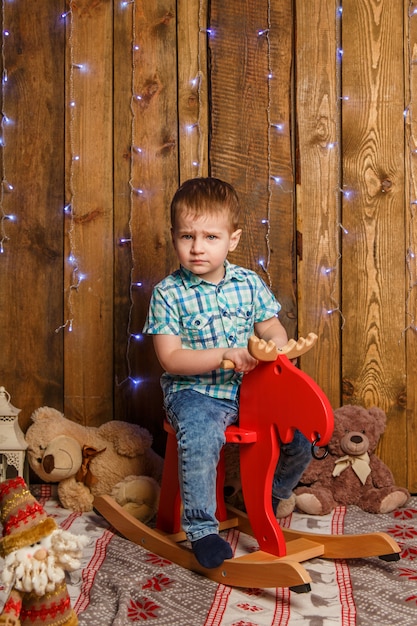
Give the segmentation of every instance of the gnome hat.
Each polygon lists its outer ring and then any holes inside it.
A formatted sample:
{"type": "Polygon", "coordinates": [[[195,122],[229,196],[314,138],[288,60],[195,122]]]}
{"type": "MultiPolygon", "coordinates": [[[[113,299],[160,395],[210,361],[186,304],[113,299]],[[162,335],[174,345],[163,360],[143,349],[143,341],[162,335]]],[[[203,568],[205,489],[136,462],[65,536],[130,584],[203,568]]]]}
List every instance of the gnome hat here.
{"type": "Polygon", "coordinates": [[[48,516],[41,505],[31,494],[23,478],[17,477],[0,483],[0,521],[3,527],[3,537],[0,541],[0,555],[4,557],[14,551],[31,545],[50,535],[57,527],[56,522],[48,516]]]}

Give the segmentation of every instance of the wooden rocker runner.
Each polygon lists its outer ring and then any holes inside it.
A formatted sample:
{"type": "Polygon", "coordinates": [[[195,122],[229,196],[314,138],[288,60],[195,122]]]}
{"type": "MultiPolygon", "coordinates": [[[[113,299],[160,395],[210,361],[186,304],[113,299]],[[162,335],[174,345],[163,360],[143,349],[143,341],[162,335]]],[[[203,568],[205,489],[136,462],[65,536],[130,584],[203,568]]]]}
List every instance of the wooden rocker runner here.
{"type": "MultiPolygon", "coordinates": [[[[287,587],[298,593],[310,591],[311,578],[301,563],[315,557],[334,559],[359,558],[375,556],[387,561],[400,559],[400,547],[387,533],[370,533],[358,535],[324,535],[281,529],[274,514],[271,497],[273,476],[279,456],[279,442],[287,443],[292,440],[294,432],[297,428],[312,442],[312,454],[318,457],[318,448],[325,448],[331,437],[333,429],[333,411],[326,396],[312,379],[294,365],[291,360],[307,352],[318,339],[312,332],[306,339],[292,340],[281,350],[255,337],[251,338],[248,346],[252,355],[259,360],[258,366],[243,377],[240,399],[239,426],[229,426],[226,431],[226,441],[240,444],[240,467],[242,490],[247,513],[225,506],[223,495],[224,462],[219,463],[217,493],[217,516],[222,531],[231,527],[254,536],[259,545],[260,550],[224,561],[217,569],[207,569],[200,565],[187,545],[185,535],[180,528],[180,508],[176,440],[173,430],[167,425],[168,434],[160,501],[155,530],[126,513],[109,495],[95,497],[94,507],[121,535],[152,552],[181,566],[199,573],[217,582],[231,586],[264,588],[287,587]]],[[[222,362],[222,368],[233,368],[233,362],[222,362]]]]}

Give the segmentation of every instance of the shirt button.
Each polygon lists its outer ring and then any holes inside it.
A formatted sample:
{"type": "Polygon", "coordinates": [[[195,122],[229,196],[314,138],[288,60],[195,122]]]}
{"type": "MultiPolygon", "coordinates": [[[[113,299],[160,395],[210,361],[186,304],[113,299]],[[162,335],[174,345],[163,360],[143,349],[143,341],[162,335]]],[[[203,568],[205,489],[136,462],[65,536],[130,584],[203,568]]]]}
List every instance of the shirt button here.
{"type": "Polygon", "coordinates": [[[229,341],[233,342],[235,339],[236,338],[232,335],[231,335],[228,337],[229,341]]]}

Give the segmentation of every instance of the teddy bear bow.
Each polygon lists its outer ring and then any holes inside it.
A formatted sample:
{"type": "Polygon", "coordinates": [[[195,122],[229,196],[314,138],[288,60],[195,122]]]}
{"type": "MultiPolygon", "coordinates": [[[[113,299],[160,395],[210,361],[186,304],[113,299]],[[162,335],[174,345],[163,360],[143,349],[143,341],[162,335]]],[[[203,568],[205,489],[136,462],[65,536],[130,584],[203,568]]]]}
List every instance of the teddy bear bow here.
{"type": "Polygon", "coordinates": [[[98,479],[93,475],[89,466],[92,460],[98,455],[105,451],[107,449],[98,450],[93,447],[88,446],[84,445],[82,449],[82,464],[75,476],[76,481],[83,483],[89,488],[96,484],[98,479]]]}
{"type": "Polygon", "coordinates": [[[354,472],[359,478],[364,485],[368,476],[371,472],[370,463],[370,459],[368,453],[364,453],[364,454],[356,456],[345,455],[336,460],[334,469],[332,474],[333,478],[338,476],[346,469],[351,465],[354,472]]]}

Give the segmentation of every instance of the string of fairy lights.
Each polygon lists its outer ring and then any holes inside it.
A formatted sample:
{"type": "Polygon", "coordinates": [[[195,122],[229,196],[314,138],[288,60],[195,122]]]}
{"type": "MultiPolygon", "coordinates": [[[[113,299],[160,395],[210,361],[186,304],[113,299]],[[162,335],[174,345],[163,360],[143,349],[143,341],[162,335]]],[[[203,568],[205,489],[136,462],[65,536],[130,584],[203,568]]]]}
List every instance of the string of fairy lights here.
{"type": "MultiPolygon", "coordinates": [[[[67,117],[70,158],[67,187],[67,203],[63,209],[63,216],[67,223],[68,247],[66,262],[69,268],[70,281],[66,294],[66,319],[55,331],[65,330],[72,333],[74,326],[74,312],[73,299],[79,292],[80,284],[88,278],[81,268],[82,251],[78,246],[74,219],[77,191],[74,181],[75,168],[80,166],[80,160],[75,143],[75,128],[78,122],[75,72],[89,72],[82,59],[75,58],[73,1],[71,0],[67,11],[60,16],[68,31],[67,41],[69,52],[67,117]]],[[[147,192],[133,180],[137,171],[137,159],[142,155],[142,147],[135,145],[137,114],[137,108],[142,96],[136,92],[136,70],[142,53],[137,42],[138,37],[136,20],[137,0],[123,0],[119,5],[121,10],[132,10],[132,22],[131,111],[131,145],[129,181],[130,197],[129,235],[119,240],[119,245],[127,245],[131,252],[131,266],[129,296],[130,300],[127,323],[127,344],[126,349],[127,379],[116,382],[119,386],[129,379],[135,386],[142,382],[132,373],[131,358],[132,342],[140,341],[143,336],[131,327],[137,291],[142,288],[142,282],[135,277],[136,260],[134,255],[132,219],[136,200],[147,192]]],[[[271,240],[271,207],[275,192],[295,194],[292,185],[287,186],[284,179],[272,170],[272,155],[273,133],[287,132],[284,122],[272,118],[273,91],[272,84],[274,76],[271,47],[272,24],[271,15],[271,0],[268,0],[265,27],[253,33],[253,37],[266,37],[268,83],[266,108],[267,128],[267,200],[265,216],[262,220],[265,230],[266,256],[258,261],[270,284],[271,240]]],[[[7,89],[8,85],[7,48],[10,33],[7,27],[6,1],[2,0],[1,7],[3,24],[1,46],[2,68],[1,99],[0,150],[2,154],[0,197],[0,256],[5,253],[10,240],[9,223],[17,221],[16,216],[7,210],[8,199],[15,189],[6,172],[9,135],[7,130],[14,125],[7,112],[7,89]]],[[[411,102],[404,111],[404,122],[409,131],[408,153],[410,180],[409,220],[407,237],[406,262],[408,281],[405,303],[407,321],[402,334],[409,330],[417,331],[415,307],[415,295],[417,287],[417,265],[415,247],[416,232],[417,188],[415,161],[417,150],[412,131],[412,121],[413,108],[411,102]]],[[[329,305],[324,312],[330,315],[336,313],[340,315],[342,329],[345,322],[339,301],[338,287],[342,252],[342,238],[349,234],[341,220],[342,204],[347,204],[354,190],[345,188],[339,172],[340,183],[335,193],[338,218],[332,232],[336,240],[336,254],[331,265],[320,270],[331,282],[327,291],[329,295],[329,305]]],[[[342,0],[337,3],[335,23],[337,42],[335,69],[336,73],[339,123],[334,140],[327,144],[328,150],[341,149],[341,133],[340,122],[342,107],[349,99],[348,95],[342,94],[341,81],[343,54],[341,39],[343,12],[342,0]]],[[[201,62],[200,38],[198,48],[198,73],[191,81],[198,94],[198,119],[184,131],[202,133],[200,114],[202,107],[202,80],[208,80],[201,62]]],[[[217,35],[214,29],[205,23],[202,14],[205,3],[200,0],[197,26],[199,34],[203,29],[213,44],[217,35]]],[[[409,75],[409,86],[416,84],[417,63],[414,56],[412,43],[408,37],[409,75]]],[[[197,154],[190,154],[191,164],[200,175],[201,169],[203,142],[198,139],[197,154]]],[[[408,33],[412,27],[412,20],[417,20],[417,8],[411,0],[408,12],[408,33]]]]}
{"type": "Polygon", "coordinates": [[[13,222],[17,219],[15,215],[5,210],[5,196],[13,192],[14,188],[13,184],[8,181],[6,174],[6,168],[4,154],[8,139],[7,134],[7,128],[13,125],[13,120],[8,116],[5,103],[5,99],[8,82],[8,70],[6,62],[6,47],[10,34],[6,25],[5,8],[5,3],[2,1],[2,24],[3,26],[1,48],[2,67],[1,90],[1,105],[0,146],[2,154],[1,182],[0,187],[0,254],[3,254],[5,250],[5,243],[9,240],[8,231],[6,226],[7,222],[13,222]]]}
{"type": "MultiPolygon", "coordinates": [[[[282,133],[283,128],[283,124],[271,122],[271,107],[272,101],[271,90],[271,81],[273,77],[271,51],[271,42],[270,38],[271,24],[271,10],[270,1],[268,1],[267,8],[267,23],[266,28],[258,31],[258,37],[265,36],[267,45],[267,104],[266,108],[267,122],[267,204],[266,217],[262,219],[262,223],[265,227],[266,260],[260,258],[259,265],[265,273],[270,287],[272,287],[272,279],[269,271],[271,259],[271,246],[270,242],[271,226],[271,215],[272,193],[271,182],[272,178],[271,165],[272,156],[271,153],[271,132],[273,128],[282,133]]],[[[276,184],[281,184],[280,178],[274,178],[276,184]]]]}
{"type": "Polygon", "coordinates": [[[342,243],[341,239],[344,235],[348,235],[348,231],[343,225],[341,221],[343,198],[348,199],[350,192],[344,188],[342,180],[341,157],[340,153],[342,132],[341,125],[342,106],[343,102],[348,101],[350,97],[342,95],[342,62],[343,58],[342,35],[342,23],[343,11],[342,0],[340,0],[336,8],[335,34],[336,44],[336,53],[335,74],[337,101],[336,124],[336,136],[334,142],[329,142],[327,146],[328,150],[338,149],[338,157],[339,167],[338,174],[339,182],[338,186],[335,190],[335,213],[337,213],[337,219],[334,232],[336,256],[334,265],[322,269],[323,273],[333,281],[332,286],[329,287],[329,296],[331,305],[325,310],[327,315],[339,314],[341,322],[341,330],[345,324],[345,319],[340,306],[338,288],[340,281],[340,265],[342,257],[342,253],[341,249],[342,243]]]}
{"type": "Polygon", "coordinates": [[[132,243],[133,235],[133,229],[132,225],[133,217],[133,209],[135,201],[135,196],[143,194],[143,190],[134,185],[134,177],[136,157],[142,155],[142,148],[135,143],[136,133],[136,118],[137,104],[141,101],[141,96],[136,91],[136,71],[138,55],[142,52],[137,42],[136,21],[135,0],[126,0],[120,4],[123,10],[132,5],[132,28],[131,45],[132,49],[131,56],[132,69],[131,76],[131,99],[130,103],[131,119],[131,141],[129,182],[130,196],[129,233],[129,237],[119,239],[119,245],[124,246],[128,245],[131,255],[131,262],[129,296],[129,305],[127,325],[126,363],[127,371],[127,378],[121,381],[116,378],[116,384],[119,386],[124,385],[127,380],[131,381],[134,386],[138,385],[142,382],[140,377],[134,376],[132,370],[131,359],[132,341],[136,342],[141,340],[142,336],[141,333],[132,332],[132,323],[135,301],[135,292],[142,287],[142,281],[135,281],[135,274],[136,260],[132,243]]]}
{"type": "Polygon", "coordinates": [[[85,64],[79,62],[79,59],[75,59],[74,33],[74,18],[71,0],[69,10],[61,14],[61,19],[66,25],[69,30],[68,38],[69,56],[69,84],[67,110],[68,132],[70,151],[70,159],[67,189],[67,203],[64,207],[63,213],[68,226],[67,230],[69,249],[67,260],[70,270],[70,281],[66,303],[67,311],[67,316],[65,320],[55,331],[57,333],[66,327],[69,332],[73,332],[74,312],[73,299],[86,275],[81,271],[77,245],[75,216],[76,198],[76,188],[74,184],[74,168],[80,164],[80,157],[75,144],[75,125],[77,121],[77,105],[74,81],[74,73],[87,71],[85,64]]]}
{"type": "MultiPolygon", "coordinates": [[[[136,7],[136,0],[126,0],[120,4],[122,9],[132,8],[132,64],[131,87],[131,150],[129,186],[130,190],[130,203],[129,232],[128,236],[119,239],[119,246],[128,246],[131,251],[131,270],[129,295],[130,299],[127,326],[126,364],[127,370],[127,377],[120,381],[116,377],[116,384],[120,386],[125,384],[128,379],[135,387],[143,381],[140,377],[134,375],[131,360],[131,353],[135,348],[137,342],[142,340],[143,336],[140,332],[135,332],[132,328],[136,292],[143,286],[142,281],[135,281],[136,263],[133,241],[133,230],[132,225],[134,210],[137,198],[146,195],[146,190],[135,184],[134,178],[137,171],[136,160],[143,152],[141,147],[135,144],[137,107],[141,103],[143,96],[137,90],[136,72],[138,59],[141,51],[137,42],[136,7]]],[[[205,27],[206,21],[203,11],[204,2],[200,1],[198,7],[196,28],[198,33],[197,42],[197,70],[190,80],[190,91],[196,95],[198,104],[196,119],[191,123],[184,124],[183,132],[190,137],[196,134],[197,138],[196,142],[191,142],[195,152],[190,153],[191,171],[195,171],[197,175],[202,175],[203,159],[203,135],[204,131],[202,127],[201,113],[203,109],[202,96],[202,81],[207,79],[202,66],[201,33],[210,36],[210,31],[205,27]]]]}
{"type": "MultiPolygon", "coordinates": [[[[272,281],[269,269],[271,260],[271,244],[270,240],[271,228],[271,207],[274,188],[281,193],[288,193],[294,195],[294,189],[291,183],[287,183],[283,178],[272,171],[272,132],[284,133],[286,129],[285,123],[273,120],[271,116],[272,104],[272,83],[274,75],[271,51],[271,4],[268,0],[267,11],[267,22],[265,27],[257,32],[258,37],[265,37],[267,45],[267,103],[266,107],[267,123],[267,203],[266,217],[261,220],[265,227],[266,259],[260,258],[258,263],[266,275],[271,288],[272,281]]],[[[334,236],[336,240],[336,256],[333,266],[321,268],[322,273],[332,281],[332,285],[328,288],[330,304],[323,313],[329,315],[336,313],[340,315],[342,329],[345,322],[341,309],[337,289],[340,268],[341,252],[340,232],[348,234],[347,230],[340,222],[340,216],[335,228],[334,236]]],[[[336,9],[336,38],[337,44],[335,70],[336,74],[337,93],[341,95],[341,64],[343,56],[343,50],[341,46],[341,23],[343,11],[341,0],[336,9]]],[[[335,151],[340,145],[340,111],[342,101],[349,98],[338,95],[338,123],[335,140],[327,144],[326,149],[335,151]]],[[[341,183],[335,193],[336,212],[340,215],[341,211],[341,195],[348,199],[350,191],[344,190],[341,183]]],[[[341,181],[341,170],[338,175],[341,181]]]]}

